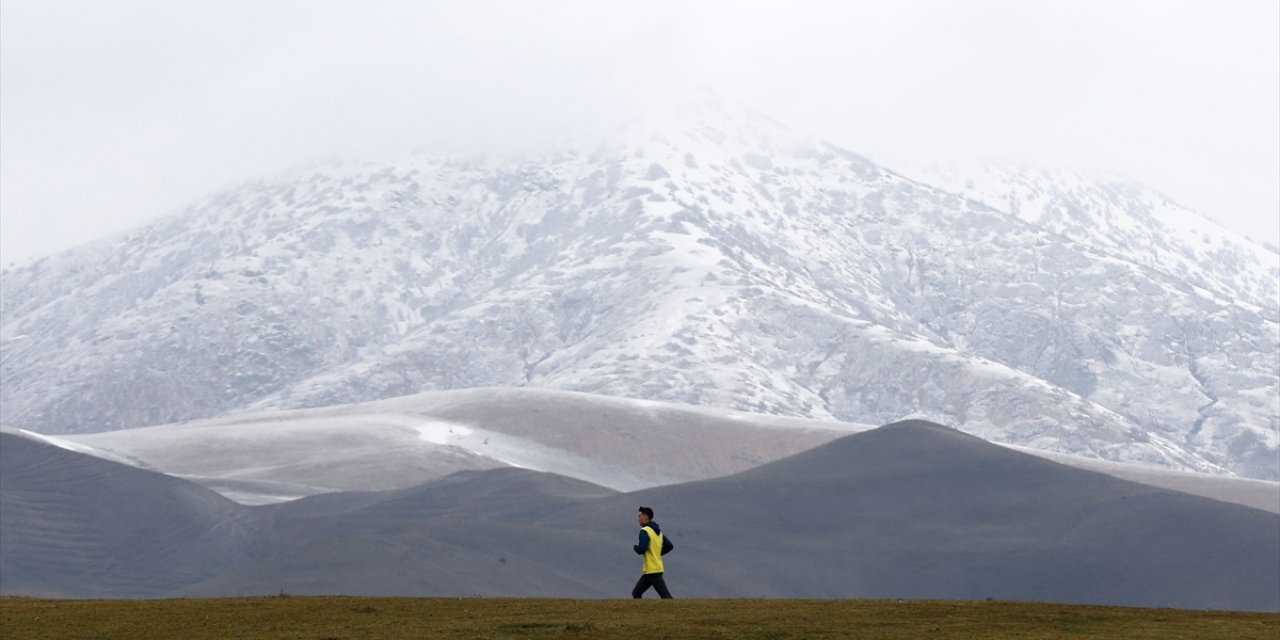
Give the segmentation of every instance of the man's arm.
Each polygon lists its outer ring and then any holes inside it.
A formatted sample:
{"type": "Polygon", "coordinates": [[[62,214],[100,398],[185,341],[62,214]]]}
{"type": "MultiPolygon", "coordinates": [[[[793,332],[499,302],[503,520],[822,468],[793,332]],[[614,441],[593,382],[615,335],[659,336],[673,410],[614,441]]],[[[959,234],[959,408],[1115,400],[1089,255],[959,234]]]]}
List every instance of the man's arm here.
{"type": "Polygon", "coordinates": [[[663,538],[663,542],[661,550],[661,555],[665,555],[673,550],[674,546],[668,537],[664,535],[663,538]]]}
{"type": "Polygon", "coordinates": [[[640,529],[639,535],[638,544],[632,547],[638,555],[642,555],[647,551],[649,544],[649,537],[643,529],[640,529]]]}

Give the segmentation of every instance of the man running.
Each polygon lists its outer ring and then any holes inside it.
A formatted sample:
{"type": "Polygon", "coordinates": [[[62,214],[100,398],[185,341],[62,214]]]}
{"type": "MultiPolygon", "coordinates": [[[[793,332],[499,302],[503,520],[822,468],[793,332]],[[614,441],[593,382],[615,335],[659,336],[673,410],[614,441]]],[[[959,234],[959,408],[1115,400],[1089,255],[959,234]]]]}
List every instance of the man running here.
{"type": "Polygon", "coordinates": [[[633,547],[634,551],[643,557],[643,566],[642,575],[632,591],[633,598],[639,599],[652,586],[662,599],[671,599],[672,597],[664,581],[664,565],[662,557],[673,549],[673,544],[663,535],[657,522],[653,521],[654,513],[650,507],[640,506],[637,518],[640,528],[638,544],[633,547]]]}

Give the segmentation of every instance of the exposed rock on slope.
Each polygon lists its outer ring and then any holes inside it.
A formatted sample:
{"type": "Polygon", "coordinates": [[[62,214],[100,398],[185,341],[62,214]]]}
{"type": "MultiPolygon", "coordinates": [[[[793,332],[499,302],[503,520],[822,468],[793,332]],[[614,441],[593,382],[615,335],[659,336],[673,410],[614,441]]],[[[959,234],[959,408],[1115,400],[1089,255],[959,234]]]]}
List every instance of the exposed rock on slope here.
{"type": "Polygon", "coordinates": [[[438,389],[501,385],[557,388],[869,424],[920,414],[996,440],[1064,452],[1269,478],[1280,478],[1280,269],[1248,245],[1215,239],[1210,250],[1187,253],[1179,225],[1166,225],[1122,243],[1080,229],[1135,228],[1166,216],[1165,209],[1132,212],[1141,195],[1100,182],[1062,218],[1001,209],[905,178],[844,150],[793,136],[767,120],[712,111],[664,134],[516,161],[416,157],[392,163],[335,165],[242,186],[130,234],[4,273],[0,420],[48,433],[96,431],[226,415],[248,409],[315,407],[438,389]],[[1116,207],[1132,214],[1121,226],[1116,207]]]}

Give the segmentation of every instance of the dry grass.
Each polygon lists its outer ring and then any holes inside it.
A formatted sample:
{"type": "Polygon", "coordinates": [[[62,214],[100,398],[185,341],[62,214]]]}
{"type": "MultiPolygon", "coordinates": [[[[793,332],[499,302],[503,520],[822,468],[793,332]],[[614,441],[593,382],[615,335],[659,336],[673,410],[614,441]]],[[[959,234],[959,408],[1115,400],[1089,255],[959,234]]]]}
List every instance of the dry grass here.
{"type": "Polygon", "coordinates": [[[129,640],[149,638],[218,639],[334,639],[363,638],[502,639],[535,638],[608,639],[614,638],[755,640],[796,638],[957,639],[1123,638],[1127,640],[1184,638],[1236,640],[1280,638],[1280,614],[1233,613],[1004,602],[818,600],[560,600],[545,599],[286,597],[180,600],[53,600],[0,597],[0,639],[61,638],[129,640]]]}

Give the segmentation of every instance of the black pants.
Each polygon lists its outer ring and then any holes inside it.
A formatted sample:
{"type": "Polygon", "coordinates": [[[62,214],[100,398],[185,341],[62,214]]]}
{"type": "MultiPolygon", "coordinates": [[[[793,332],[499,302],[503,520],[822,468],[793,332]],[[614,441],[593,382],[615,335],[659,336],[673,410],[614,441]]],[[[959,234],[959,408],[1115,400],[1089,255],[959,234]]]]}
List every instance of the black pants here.
{"type": "Polygon", "coordinates": [[[664,581],[663,573],[652,573],[642,575],[633,589],[632,594],[633,598],[638,599],[652,586],[662,599],[671,599],[672,597],[664,581]]]}

